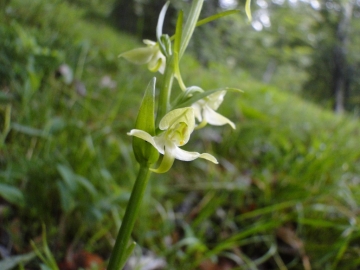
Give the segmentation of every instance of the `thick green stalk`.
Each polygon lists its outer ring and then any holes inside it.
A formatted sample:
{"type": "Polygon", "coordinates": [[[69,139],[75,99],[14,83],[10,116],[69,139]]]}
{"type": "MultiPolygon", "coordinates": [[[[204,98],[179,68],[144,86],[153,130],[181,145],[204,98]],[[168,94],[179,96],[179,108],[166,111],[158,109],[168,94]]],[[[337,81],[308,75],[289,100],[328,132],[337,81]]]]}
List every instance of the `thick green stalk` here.
{"type": "Polygon", "coordinates": [[[173,55],[172,55],[167,59],[164,77],[164,81],[159,95],[159,101],[157,114],[156,121],[156,125],[157,127],[159,123],[163,116],[168,112],[170,105],[170,98],[174,75],[174,64],[173,55]]]}
{"type": "Polygon", "coordinates": [[[120,228],[110,259],[107,270],[120,270],[127,259],[126,256],[129,252],[128,253],[128,245],[131,234],[140,206],[147,184],[150,175],[150,171],[148,167],[141,166],[128,203],[123,221],[120,228]]]}

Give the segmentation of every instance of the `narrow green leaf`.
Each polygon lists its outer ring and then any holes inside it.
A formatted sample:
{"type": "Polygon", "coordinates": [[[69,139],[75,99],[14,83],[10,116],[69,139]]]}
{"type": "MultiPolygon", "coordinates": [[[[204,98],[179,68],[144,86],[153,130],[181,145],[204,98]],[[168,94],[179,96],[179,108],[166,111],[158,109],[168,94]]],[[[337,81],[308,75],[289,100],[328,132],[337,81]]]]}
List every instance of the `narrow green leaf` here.
{"type": "Polygon", "coordinates": [[[218,254],[223,251],[226,250],[232,249],[233,247],[238,246],[238,244],[240,240],[255,234],[258,234],[263,233],[270,230],[273,230],[279,226],[280,226],[281,222],[280,220],[275,220],[268,222],[264,223],[262,222],[258,222],[255,224],[246,228],[242,231],[238,233],[233,235],[227,239],[222,241],[222,242],[207,253],[204,257],[210,258],[216,254],[218,254]]]}
{"type": "Polygon", "coordinates": [[[234,88],[230,88],[226,87],[224,88],[223,88],[211,90],[200,92],[193,92],[197,94],[195,94],[191,96],[186,99],[180,100],[178,104],[175,104],[173,108],[171,109],[186,107],[192,106],[191,105],[199,100],[204,98],[214,93],[221,91],[228,91],[243,92],[242,90],[234,88]]]}
{"type": "Polygon", "coordinates": [[[36,256],[35,252],[31,252],[26,254],[8,257],[0,261],[0,269],[5,270],[10,270],[20,264],[25,264],[30,261],[36,256]]]}
{"type": "Polygon", "coordinates": [[[43,223],[42,230],[43,230],[42,234],[43,250],[44,254],[46,257],[46,265],[50,267],[50,269],[55,270],[59,270],[55,259],[54,256],[50,250],[49,245],[48,247],[46,232],[45,226],[43,223]]]}
{"type": "Polygon", "coordinates": [[[246,0],[245,9],[246,14],[250,22],[252,20],[251,9],[251,0],[246,0]]]}
{"type": "Polygon", "coordinates": [[[92,183],[86,178],[79,175],[76,175],[75,180],[82,186],[91,194],[93,198],[96,198],[98,194],[97,193],[96,189],[92,183]]]}
{"type": "Polygon", "coordinates": [[[181,40],[182,36],[182,32],[183,16],[183,11],[181,10],[180,9],[176,25],[175,36],[174,47],[174,51],[175,53],[179,53],[180,49],[181,40]]]}
{"type": "Polygon", "coordinates": [[[25,205],[24,204],[24,198],[23,194],[19,188],[9,185],[0,183],[0,197],[2,197],[4,198],[11,203],[21,206],[25,205]]]}
{"type": "Polygon", "coordinates": [[[205,24],[218,19],[223,17],[231,15],[237,13],[239,13],[240,10],[226,10],[228,11],[221,12],[210,16],[204,19],[198,21],[196,24],[197,27],[205,24]]]}
{"type": "Polygon", "coordinates": [[[14,130],[22,133],[28,135],[36,137],[44,137],[44,138],[48,137],[48,134],[42,130],[37,129],[27,126],[22,125],[17,123],[12,123],[11,126],[12,130],[14,130]]]}
{"type": "Polygon", "coordinates": [[[158,41],[160,42],[160,38],[162,35],[163,24],[164,22],[167,9],[170,3],[171,2],[167,1],[164,6],[163,6],[159,15],[158,21],[156,29],[156,36],[158,41]]]}
{"type": "MultiPolygon", "coordinates": [[[[236,9],[234,10],[229,10],[215,14],[201,20],[200,20],[196,23],[196,27],[198,27],[210,22],[221,18],[227,16],[238,13],[241,10],[236,9]]],[[[173,40],[175,39],[175,35],[174,35],[169,39],[173,40]]]]}
{"type": "Polygon", "coordinates": [[[180,47],[182,35],[183,14],[183,13],[182,9],[179,13],[176,26],[175,38],[174,45],[174,75],[178,81],[179,84],[182,90],[185,91],[186,89],[186,87],[182,79],[180,71],[179,62],[180,61],[179,56],[180,47]]]}
{"type": "Polygon", "coordinates": [[[181,43],[179,55],[179,58],[181,58],[186,49],[191,38],[200,14],[204,0],[194,0],[192,3],[188,17],[184,27],[181,43]]]}
{"type": "Polygon", "coordinates": [[[58,164],[57,167],[57,169],[63,180],[65,184],[71,192],[75,192],[77,188],[77,183],[75,180],[75,175],[72,170],[72,169],[65,165],[58,164]]]}
{"type": "Polygon", "coordinates": [[[72,195],[71,190],[66,186],[64,182],[60,181],[57,182],[57,186],[60,196],[60,204],[62,209],[65,213],[69,213],[75,208],[76,204],[72,195]]]}
{"type": "Polygon", "coordinates": [[[293,207],[299,202],[297,201],[287,201],[280,203],[266,207],[261,208],[241,215],[235,220],[239,221],[244,220],[250,218],[267,214],[284,209],[293,207]]]}
{"type": "Polygon", "coordinates": [[[164,22],[167,9],[170,3],[171,2],[167,1],[164,6],[163,6],[159,15],[158,21],[156,29],[156,34],[157,40],[159,44],[160,48],[165,55],[166,55],[166,49],[165,45],[161,39],[162,35],[163,24],[164,22]]]}
{"type": "Polygon", "coordinates": [[[130,256],[136,246],[136,242],[132,242],[127,248],[126,250],[123,258],[120,262],[120,269],[122,269],[130,256]]]}

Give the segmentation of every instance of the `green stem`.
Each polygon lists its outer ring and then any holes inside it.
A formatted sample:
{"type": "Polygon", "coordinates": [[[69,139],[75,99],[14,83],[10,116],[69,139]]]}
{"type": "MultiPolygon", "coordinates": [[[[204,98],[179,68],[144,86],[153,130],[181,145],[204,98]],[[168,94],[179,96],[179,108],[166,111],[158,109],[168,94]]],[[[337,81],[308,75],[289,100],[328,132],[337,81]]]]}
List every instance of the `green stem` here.
{"type": "Polygon", "coordinates": [[[159,98],[159,102],[156,120],[156,125],[157,127],[159,123],[163,116],[169,111],[170,103],[170,98],[174,75],[174,64],[173,55],[167,59],[164,77],[164,82],[161,90],[160,91],[159,98]]]}
{"type": "Polygon", "coordinates": [[[128,244],[139,209],[147,184],[150,175],[150,171],[148,167],[141,166],[128,203],[125,214],[112,252],[108,266],[107,270],[120,270],[123,266],[127,259],[126,257],[128,249],[128,244]]]}

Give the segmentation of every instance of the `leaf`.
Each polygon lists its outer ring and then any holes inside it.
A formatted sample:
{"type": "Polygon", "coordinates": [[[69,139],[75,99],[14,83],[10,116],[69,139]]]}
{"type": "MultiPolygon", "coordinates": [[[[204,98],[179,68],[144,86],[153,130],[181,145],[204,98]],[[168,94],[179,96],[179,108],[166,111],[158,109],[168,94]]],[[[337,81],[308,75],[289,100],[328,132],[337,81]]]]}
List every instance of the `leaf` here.
{"type": "Polygon", "coordinates": [[[41,251],[36,245],[34,241],[30,241],[31,245],[34,250],[35,253],[40,259],[44,264],[39,268],[44,269],[59,270],[59,268],[53,254],[52,253],[49,248],[47,241],[46,231],[45,224],[43,224],[42,227],[42,246],[41,251]]]}
{"type": "Polygon", "coordinates": [[[13,186],[5,184],[1,184],[0,182],[0,196],[4,198],[11,203],[15,204],[16,205],[23,206],[24,204],[24,198],[23,194],[21,190],[13,186]]]}
{"type": "Polygon", "coordinates": [[[158,42],[160,42],[160,38],[162,35],[163,24],[164,22],[167,9],[170,3],[171,2],[167,1],[164,6],[163,6],[159,15],[159,16],[156,29],[156,34],[158,42]]]}
{"type": "Polygon", "coordinates": [[[6,258],[0,261],[0,269],[3,270],[10,270],[20,264],[25,264],[30,261],[36,256],[35,252],[30,252],[30,253],[14,256],[6,258]]]}
{"type": "Polygon", "coordinates": [[[166,52],[167,52],[166,47],[163,41],[162,36],[163,23],[164,23],[166,12],[168,7],[170,3],[171,2],[167,1],[164,6],[163,6],[159,15],[158,21],[156,29],[156,36],[160,47],[165,55],[167,55],[166,52]]]}
{"type": "Polygon", "coordinates": [[[176,27],[175,37],[174,44],[174,75],[178,81],[178,82],[180,86],[183,91],[186,91],[186,87],[183,81],[180,73],[179,62],[179,54],[181,41],[182,33],[183,13],[184,12],[180,11],[178,17],[176,27]]]}
{"type": "Polygon", "coordinates": [[[75,175],[72,170],[68,167],[64,165],[58,164],[57,167],[57,169],[65,183],[68,188],[71,192],[75,192],[77,188],[77,183],[75,175]]]}
{"type": "Polygon", "coordinates": [[[123,53],[118,56],[124,58],[128,61],[135,64],[140,65],[145,64],[149,62],[153,55],[153,47],[147,46],[148,47],[137,48],[123,53]]]}
{"type": "Polygon", "coordinates": [[[71,192],[66,186],[64,183],[59,181],[57,184],[60,195],[60,202],[62,210],[66,213],[68,213],[72,211],[75,207],[76,204],[72,196],[71,197],[71,192]]]}
{"type": "Polygon", "coordinates": [[[86,178],[79,175],[76,175],[75,180],[81,185],[95,198],[97,196],[97,192],[96,189],[92,183],[86,178]]]}
{"type": "Polygon", "coordinates": [[[16,123],[12,123],[11,126],[12,129],[16,131],[20,132],[27,135],[46,138],[47,136],[47,135],[43,130],[37,129],[30,127],[26,126],[16,123]]]}
{"type": "Polygon", "coordinates": [[[176,25],[175,35],[174,48],[174,52],[175,52],[179,53],[180,49],[181,40],[182,34],[183,14],[183,11],[181,10],[180,9],[176,25]]]}
{"type": "Polygon", "coordinates": [[[180,50],[179,54],[179,58],[181,58],[185,51],[188,45],[193,33],[201,11],[204,0],[194,0],[192,3],[188,17],[183,30],[183,34],[182,36],[180,50]]]}
{"type": "Polygon", "coordinates": [[[214,93],[221,91],[229,91],[242,92],[242,90],[234,88],[230,88],[226,87],[227,88],[223,88],[211,90],[200,92],[194,92],[197,93],[189,97],[185,100],[180,100],[178,104],[175,104],[172,110],[176,108],[188,107],[190,106],[199,100],[203,99],[208,96],[214,93]]]}
{"type": "Polygon", "coordinates": [[[245,9],[246,14],[250,22],[252,20],[251,9],[251,0],[246,0],[245,9]]]}
{"type": "Polygon", "coordinates": [[[124,256],[120,262],[119,265],[120,265],[120,269],[122,269],[129,258],[133,251],[136,246],[136,242],[132,242],[126,249],[124,256]]]}
{"type": "Polygon", "coordinates": [[[228,11],[221,12],[217,14],[215,14],[204,19],[198,21],[196,25],[197,27],[205,24],[218,19],[222,17],[223,17],[234,14],[239,12],[239,10],[226,10],[228,11]]]}

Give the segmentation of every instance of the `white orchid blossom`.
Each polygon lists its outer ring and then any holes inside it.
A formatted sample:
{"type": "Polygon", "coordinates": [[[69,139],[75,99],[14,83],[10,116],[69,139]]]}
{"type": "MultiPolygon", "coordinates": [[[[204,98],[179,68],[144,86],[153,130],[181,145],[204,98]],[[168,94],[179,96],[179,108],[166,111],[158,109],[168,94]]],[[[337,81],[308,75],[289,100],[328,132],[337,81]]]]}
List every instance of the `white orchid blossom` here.
{"type": "Polygon", "coordinates": [[[148,69],[153,72],[159,71],[162,75],[164,73],[166,64],[166,57],[162,53],[160,49],[159,44],[153,41],[146,39],[142,41],[147,45],[147,47],[137,48],[123,53],[118,56],[123,57],[127,60],[135,64],[141,65],[148,64],[148,69]]]}
{"type": "Polygon", "coordinates": [[[191,134],[195,127],[194,109],[190,107],[176,109],[166,114],[159,123],[159,127],[163,132],[154,137],[142,130],[134,129],[129,132],[128,135],[140,138],[152,144],[160,153],[164,155],[160,166],[156,169],[150,169],[153,171],[159,173],[167,172],[171,167],[175,159],[186,161],[191,161],[198,158],[206,159],[216,164],[218,163],[215,157],[207,153],[188,152],[179,148],[179,146],[185,145],[189,140],[191,134]]]}
{"type": "Polygon", "coordinates": [[[222,91],[218,91],[192,104],[191,107],[194,108],[195,117],[200,123],[198,126],[199,128],[204,126],[208,123],[212,125],[219,126],[223,125],[228,124],[235,130],[235,124],[227,118],[216,112],[219,107],[223,101],[226,93],[226,89],[222,91]]]}

